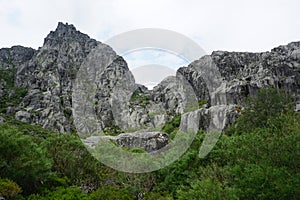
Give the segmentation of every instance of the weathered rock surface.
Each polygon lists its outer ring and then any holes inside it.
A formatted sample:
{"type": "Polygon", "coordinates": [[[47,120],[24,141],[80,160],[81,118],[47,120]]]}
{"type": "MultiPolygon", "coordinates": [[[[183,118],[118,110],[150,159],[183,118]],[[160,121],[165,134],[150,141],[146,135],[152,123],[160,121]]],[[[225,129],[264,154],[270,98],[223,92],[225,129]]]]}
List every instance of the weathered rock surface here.
{"type": "MultiPolygon", "coordinates": [[[[246,96],[254,96],[260,88],[271,87],[282,89],[296,97],[297,104],[295,109],[299,108],[300,100],[300,61],[299,56],[300,42],[295,42],[274,49],[270,52],[258,53],[251,53],[216,51],[209,56],[205,56],[193,62],[187,67],[182,67],[177,71],[177,75],[181,75],[185,77],[193,88],[197,96],[198,100],[207,100],[209,107],[207,111],[214,114],[210,116],[210,126],[202,126],[205,130],[213,128],[224,128],[235,121],[239,114],[239,109],[235,108],[242,103],[246,96]],[[221,126],[216,126],[216,124],[224,124],[221,126]]],[[[195,124],[195,120],[198,121],[199,113],[186,122],[183,127],[189,126],[190,123],[195,124]]]]}
{"type": "Polygon", "coordinates": [[[41,47],[30,61],[18,67],[17,75],[15,83],[17,87],[24,87],[28,89],[28,93],[19,106],[19,109],[32,113],[30,123],[42,125],[43,127],[59,131],[60,132],[70,132],[74,130],[72,114],[72,101],[71,97],[72,91],[72,83],[75,78],[80,65],[90,51],[98,45],[101,44],[76,30],[74,26],[60,23],[54,33],[53,31],[45,38],[43,47],[41,47]]]}
{"type": "Polygon", "coordinates": [[[32,58],[36,51],[35,49],[19,46],[14,46],[10,48],[4,48],[0,49],[0,69],[10,69],[18,66],[28,61],[32,58]]]}
{"type": "Polygon", "coordinates": [[[87,138],[83,140],[85,144],[93,148],[94,147],[101,141],[99,140],[108,139],[112,140],[121,147],[124,148],[139,148],[144,150],[148,152],[151,152],[156,151],[162,148],[168,144],[169,138],[167,134],[162,132],[135,132],[131,133],[123,133],[117,136],[92,136],[87,138]]]}
{"type": "Polygon", "coordinates": [[[18,111],[15,115],[16,119],[17,119],[24,122],[30,123],[31,119],[31,117],[30,113],[29,113],[25,111],[18,111]]]}
{"type": "Polygon", "coordinates": [[[167,134],[160,132],[136,132],[134,133],[124,133],[119,135],[114,138],[114,140],[119,146],[129,148],[139,148],[143,149],[148,152],[150,152],[158,150],[167,145],[168,143],[169,138],[167,134]]]}
{"type": "MultiPolygon", "coordinates": [[[[0,70],[17,69],[14,84],[16,88],[25,88],[27,92],[19,105],[8,105],[6,112],[14,114],[17,119],[33,124],[38,124],[44,127],[64,133],[75,131],[84,133],[89,136],[96,132],[104,131],[110,128],[117,128],[124,132],[132,132],[139,129],[136,137],[131,134],[122,136],[119,141],[121,146],[142,148],[147,151],[151,151],[161,146],[158,137],[150,135],[151,129],[159,130],[168,120],[177,115],[182,115],[180,130],[194,130],[203,129],[208,131],[212,129],[222,129],[235,121],[239,114],[237,106],[241,104],[247,95],[255,95],[260,88],[267,87],[273,87],[283,89],[296,97],[298,103],[295,108],[300,108],[300,42],[295,42],[272,49],[270,52],[252,53],[216,51],[209,55],[205,56],[178,70],[176,76],[166,78],[151,90],[141,85],[137,85],[124,59],[116,54],[112,48],[76,30],[73,25],[59,23],[55,31],[51,31],[45,39],[42,47],[36,50],[19,46],[15,46],[11,48],[0,49],[0,70]],[[150,136],[143,139],[142,134],[150,136]],[[201,102],[207,102],[204,107],[201,102]]],[[[3,98],[7,94],[13,95],[14,91],[4,90],[7,86],[7,82],[0,78],[0,97],[3,98]]],[[[163,145],[168,140],[162,140],[163,145]]]]}

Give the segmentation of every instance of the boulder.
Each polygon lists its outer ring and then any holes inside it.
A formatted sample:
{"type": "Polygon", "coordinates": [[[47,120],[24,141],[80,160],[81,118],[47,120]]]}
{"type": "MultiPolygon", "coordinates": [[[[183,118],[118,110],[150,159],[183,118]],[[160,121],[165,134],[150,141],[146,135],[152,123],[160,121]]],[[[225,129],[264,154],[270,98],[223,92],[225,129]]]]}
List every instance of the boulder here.
{"type": "Polygon", "coordinates": [[[162,132],[134,132],[132,133],[123,133],[117,136],[91,136],[83,140],[83,142],[87,145],[91,147],[95,147],[100,141],[102,139],[109,139],[113,141],[118,145],[123,148],[139,148],[144,150],[148,152],[153,152],[158,150],[162,148],[168,144],[169,138],[167,134],[162,132]]]}

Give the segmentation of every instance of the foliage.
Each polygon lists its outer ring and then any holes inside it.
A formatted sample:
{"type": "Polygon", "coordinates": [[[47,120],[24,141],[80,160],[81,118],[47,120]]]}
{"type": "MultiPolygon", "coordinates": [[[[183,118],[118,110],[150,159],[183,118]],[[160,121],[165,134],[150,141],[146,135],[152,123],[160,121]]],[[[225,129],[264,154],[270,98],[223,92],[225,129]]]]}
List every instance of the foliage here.
{"type": "Polygon", "coordinates": [[[277,93],[272,89],[261,91],[260,97],[252,99],[253,104],[243,112],[238,125],[230,127],[234,134],[222,136],[214,148],[206,158],[200,160],[197,156],[198,151],[204,136],[201,132],[193,143],[189,150],[177,161],[166,168],[162,169],[155,173],[158,184],[154,187],[153,192],[160,194],[170,192],[174,198],[183,199],[297,199],[300,194],[299,188],[300,186],[299,170],[300,162],[300,148],[299,144],[300,136],[300,113],[295,113],[291,111],[290,100],[282,98],[283,93],[277,93]],[[256,116],[250,110],[261,110],[257,117],[269,123],[261,123],[255,120],[256,126],[253,126],[245,119],[256,116]],[[270,98],[267,102],[273,102],[273,107],[269,109],[269,104],[263,105],[255,101],[270,98]],[[283,121],[274,123],[279,119],[283,121]]]}
{"type": "Polygon", "coordinates": [[[192,182],[190,187],[184,186],[186,187],[181,187],[177,192],[178,198],[179,200],[194,199],[218,200],[221,200],[226,199],[231,200],[238,199],[238,197],[233,193],[229,190],[228,192],[227,188],[223,188],[221,183],[213,180],[209,178],[208,179],[200,180],[196,180],[192,182]]]}
{"type": "MultiPolygon", "coordinates": [[[[228,128],[220,138],[211,152],[204,159],[198,158],[199,150],[206,134],[200,130],[187,152],[176,161],[168,166],[155,172],[140,174],[133,174],[120,172],[100,164],[89,154],[77,136],[73,134],[57,134],[37,126],[33,126],[8,118],[8,123],[0,123],[0,176],[5,179],[0,179],[0,193],[9,198],[19,198],[22,193],[28,200],[42,199],[142,199],[233,199],[299,199],[300,193],[300,176],[299,172],[300,164],[300,113],[292,112],[290,98],[281,91],[270,89],[260,91],[257,97],[251,97],[236,124],[228,128]],[[93,190],[89,195],[85,193],[79,188],[86,188],[93,190]]],[[[180,116],[176,116],[165,124],[164,131],[170,134],[176,133],[180,122],[180,116]]],[[[130,149],[136,153],[144,153],[139,149],[130,149]]]]}
{"type": "Polygon", "coordinates": [[[143,197],[144,200],[172,200],[174,199],[170,194],[166,192],[162,193],[154,192],[147,192],[143,197]]]}
{"type": "Polygon", "coordinates": [[[288,113],[289,114],[293,113],[292,108],[293,104],[293,100],[291,96],[287,94],[282,90],[271,88],[265,88],[259,90],[257,95],[253,97],[249,97],[246,101],[245,108],[238,120],[232,127],[227,130],[227,134],[239,134],[243,133],[250,132],[254,129],[259,128],[266,128],[273,132],[279,133],[280,132],[285,132],[285,124],[284,119],[288,113]]]}
{"type": "Polygon", "coordinates": [[[130,200],[134,199],[133,197],[128,190],[114,186],[103,186],[97,190],[90,195],[90,199],[93,200],[100,200],[104,199],[115,200],[130,200]]]}
{"type": "Polygon", "coordinates": [[[92,183],[97,185],[101,180],[100,174],[97,173],[98,163],[87,150],[77,135],[73,134],[55,134],[45,140],[42,144],[46,147],[48,156],[53,160],[52,171],[55,171],[59,177],[68,177],[71,184],[80,184],[81,182],[85,182],[92,183]]]}
{"type": "Polygon", "coordinates": [[[149,96],[139,89],[138,89],[134,91],[129,101],[130,103],[130,105],[129,105],[131,109],[133,109],[137,106],[144,108],[146,108],[146,107],[149,103],[149,96]]]}
{"type": "Polygon", "coordinates": [[[149,97],[143,93],[143,92],[138,89],[139,90],[135,90],[132,95],[130,99],[130,102],[137,102],[141,103],[145,102],[149,100],[149,97]]]}
{"type": "Polygon", "coordinates": [[[19,184],[22,188],[25,194],[29,194],[33,192],[39,192],[45,189],[52,189],[53,187],[73,185],[73,184],[82,185],[89,185],[95,187],[99,185],[102,180],[102,174],[98,172],[99,164],[88,152],[83,145],[78,136],[70,134],[55,134],[38,127],[33,126],[26,124],[20,123],[16,126],[14,126],[4,123],[0,125],[0,176],[4,178],[8,178],[19,184]]]}
{"type": "Polygon", "coordinates": [[[190,179],[198,176],[198,167],[200,160],[198,154],[199,148],[203,140],[204,133],[200,130],[192,143],[188,151],[179,159],[170,165],[154,173],[156,178],[157,183],[153,191],[160,193],[169,193],[175,195],[176,191],[180,185],[187,185],[190,181],[190,179]]]}
{"type": "Polygon", "coordinates": [[[122,148],[123,150],[134,153],[147,153],[144,149],[138,148],[124,148],[126,147],[122,148]]]}
{"type": "Polygon", "coordinates": [[[118,135],[122,133],[122,130],[119,126],[115,125],[111,125],[106,127],[105,127],[103,131],[106,135],[110,135],[114,136],[118,135]]]}
{"type": "Polygon", "coordinates": [[[163,131],[169,134],[169,135],[172,140],[175,136],[177,132],[180,125],[181,119],[181,115],[176,115],[178,116],[175,116],[166,122],[162,129],[162,131],[163,131]]]}
{"type": "Polygon", "coordinates": [[[60,188],[56,188],[56,190],[52,191],[47,191],[45,195],[35,194],[29,196],[28,199],[29,200],[61,200],[59,199],[68,200],[90,200],[89,196],[83,192],[78,188],[74,187],[66,188],[58,187],[60,188]]]}
{"type": "Polygon", "coordinates": [[[44,148],[39,146],[34,142],[30,136],[22,134],[19,130],[13,127],[0,124],[0,129],[0,170],[0,176],[4,178],[8,178],[14,181],[20,185],[23,189],[25,193],[30,192],[37,191],[41,185],[41,181],[46,179],[50,176],[49,170],[51,166],[51,160],[45,156],[46,154],[44,148]]]}
{"type": "Polygon", "coordinates": [[[4,197],[8,199],[14,199],[18,194],[22,192],[22,190],[20,186],[14,182],[8,179],[0,179],[0,196],[2,195],[4,197]]]}
{"type": "Polygon", "coordinates": [[[198,103],[199,108],[201,108],[206,104],[208,104],[208,100],[199,100],[198,103]]]}
{"type": "Polygon", "coordinates": [[[246,165],[244,169],[238,167],[234,168],[235,172],[232,173],[240,178],[235,179],[234,187],[239,189],[238,194],[241,199],[256,199],[254,198],[263,199],[296,199],[300,192],[295,187],[299,186],[299,175],[292,177],[286,168],[282,167],[276,167],[268,165],[262,164],[250,164],[246,165]]]}
{"type": "Polygon", "coordinates": [[[45,138],[50,137],[52,136],[50,135],[57,134],[55,132],[45,129],[40,126],[35,125],[31,125],[27,123],[14,119],[14,117],[12,116],[3,115],[6,121],[6,123],[0,125],[0,129],[11,129],[11,128],[15,129],[21,133],[25,135],[31,136],[31,139],[35,140],[33,141],[39,144],[40,142],[44,141],[45,138]]]}

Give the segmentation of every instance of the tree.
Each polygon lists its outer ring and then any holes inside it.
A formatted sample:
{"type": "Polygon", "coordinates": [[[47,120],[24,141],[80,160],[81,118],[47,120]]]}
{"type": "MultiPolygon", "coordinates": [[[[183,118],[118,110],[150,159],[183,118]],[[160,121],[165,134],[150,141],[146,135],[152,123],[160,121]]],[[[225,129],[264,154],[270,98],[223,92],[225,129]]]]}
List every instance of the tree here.
{"type": "Polygon", "coordinates": [[[28,194],[32,192],[36,192],[45,180],[49,177],[50,173],[51,164],[51,160],[45,156],[46,154],[44,149],[33,142],[32,137],[27,135],[23,134],[14,127],[5,124],[1,124],[0,127],[0,177],[4,178],[8,178],[14,181],[21,186],[25,194],[28,194]]]}
{"type": "Polygon", "coordinates": [[[65,188],[59,187],[60,188],[56,188],[56,190],[47,192],[46,195],[42,196],[38,194],[30,195],[28,198],[28,200],[62,200],[60,199],[67,200],[90,200],[89,196],[82,191],[78,188],[74,187],[69,188],[65,188]]]}
{"type": "Polygon", "coordinates": [[[102,187],[97,190],[98,191],[93,192],[90,196],[91,200],[100,200],[104,199],[115,200],[130,200],[134,199],[130,192],[123,188],[121,188],[114,186],[102,186],[102,187]]]}
{"type": "Polygon", "coordinates": [[[291,96],[287,94],[282,90],[280,90],[273,88],[264,88],[259,90],[256,96],[252,97],[248,97],[245,103],[245,108],[242,112],[242,114],[239,118],[236,123],[231,126],[227,131],[228,134],[239,133],[248,133],[255,129],[260,128],[266,128],[275,133],[281,133],[285,127],[285,118],[287,114],[294,114],[292,109],[293,105],[293,100],[291,96]]]}
{"type": "Polygon", "coordinates": [[[96,160],[86,149],[78,136],[74,134],[53,134],[46,139],[43,144],[47,150],[48,155],[53,161],[52,171],[56,172],[59,177],[68,177],[72,184],[80,184],[84,183],[96,187],[97,182],[102,180],[98,172],[99,163],[96,160]]]}

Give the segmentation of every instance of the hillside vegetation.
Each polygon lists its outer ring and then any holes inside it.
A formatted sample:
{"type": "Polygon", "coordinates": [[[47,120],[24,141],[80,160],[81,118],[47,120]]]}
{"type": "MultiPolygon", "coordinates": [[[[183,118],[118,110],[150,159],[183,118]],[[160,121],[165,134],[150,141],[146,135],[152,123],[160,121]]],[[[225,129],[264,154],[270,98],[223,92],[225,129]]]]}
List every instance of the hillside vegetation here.
{"type": "MultiPolygon", "coordinates": [[[[300,142],[300,114],[293,111],[293,100],[283,92],[273,89],[261,89],[256,98],[249,98],[240,118],[225,131],[214,148],[206,158],[200,160],[198,153],[205,133],[200,131],[187,152],[178,160],[169,166],[156,172],[141,174],[131,174],[119,172],[103,165],[93,158],[87,151],[76,134],[59,134],[34,126],[7,118],[5,123],[0,123],[0,194],[7,199],[29,199],[33,200],[42,199],[85,199],[89,200],[100,199],[226,199],[298,199],[300,195],[300,142]]],[[[170,130],[176,130],[171,127],[172,123],[168,124],[170,130]]]]}

